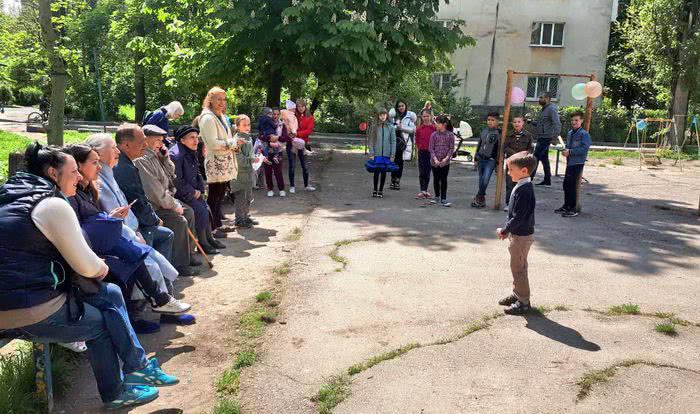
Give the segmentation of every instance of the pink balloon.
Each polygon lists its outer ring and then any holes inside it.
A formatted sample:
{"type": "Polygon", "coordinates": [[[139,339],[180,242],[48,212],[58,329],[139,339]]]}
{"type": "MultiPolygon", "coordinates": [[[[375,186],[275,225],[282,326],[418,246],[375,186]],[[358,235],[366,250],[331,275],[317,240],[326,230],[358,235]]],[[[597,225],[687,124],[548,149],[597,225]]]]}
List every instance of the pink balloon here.
{"type": "Polygon", "coordinates": [[[511,103],[514,104],[520,104],[524,102],[526,94],[525,93],[522,89],[518,87],[514,87],[511,92],[511,103]]]}
{"type": "Polygon", "coordinates": [[[599,82],[595,81],[591,81],[585,84],[585,91],[586,95],[590,98],[595,98],[599,97],[602,93],[603,89],[602,85],[599,82]]]}

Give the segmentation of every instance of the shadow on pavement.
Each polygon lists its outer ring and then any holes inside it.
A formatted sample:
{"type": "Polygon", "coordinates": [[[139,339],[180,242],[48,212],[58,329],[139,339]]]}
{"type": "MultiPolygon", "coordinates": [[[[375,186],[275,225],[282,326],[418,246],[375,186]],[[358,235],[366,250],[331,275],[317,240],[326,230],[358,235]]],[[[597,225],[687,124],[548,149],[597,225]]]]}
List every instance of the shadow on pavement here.
{"type": "Polygon", "coordinates": [[[576,330],[558,323],[542,315],[525,315],[527,323],[525,327],[541,335],[568,346],[588,351],[595,352],[601,350],[601,347],[595,343],[588,341],[576,330]]]}

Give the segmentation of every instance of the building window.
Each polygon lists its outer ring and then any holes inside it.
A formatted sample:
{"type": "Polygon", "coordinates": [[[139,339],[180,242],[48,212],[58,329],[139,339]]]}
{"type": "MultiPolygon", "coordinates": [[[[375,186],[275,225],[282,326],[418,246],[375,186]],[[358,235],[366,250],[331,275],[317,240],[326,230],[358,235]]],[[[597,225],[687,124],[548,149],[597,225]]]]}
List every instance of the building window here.
{"type": "Polygon", "coordinates": [[[564,38],[564,23],[553,23],[536,22],[532,24],[531,46],[555,47],[562,47],[564,38]]]}
{"type": "Polygon", "coordinates": [[[558,91],[559,77],[528,77],[528,83],[526,95],[528,100],[537,100],[542,93],[546,92],[550,92],[553,100],[557,100],[558,96],[558,91]]]}
{"type": "Polygon", "coordinates": [[[454,75],[450,73],[434,73],[432,78],[434,87],[441,90],[448,90],[453,87],[454,79],[453,80],[454,75]]]}

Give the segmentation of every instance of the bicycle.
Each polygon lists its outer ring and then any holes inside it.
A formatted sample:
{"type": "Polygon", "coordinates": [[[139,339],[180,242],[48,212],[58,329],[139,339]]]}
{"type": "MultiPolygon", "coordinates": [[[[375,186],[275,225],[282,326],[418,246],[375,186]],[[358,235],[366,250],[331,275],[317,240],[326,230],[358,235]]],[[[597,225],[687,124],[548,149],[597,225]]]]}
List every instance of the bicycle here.
{"type": "Polygon", "coordinates": [[[43,108],[39,111],[35,111],[30,113],[27,118],[27,124],[43,124],[48,122],[49,114],[49,110],[43,108]]]}

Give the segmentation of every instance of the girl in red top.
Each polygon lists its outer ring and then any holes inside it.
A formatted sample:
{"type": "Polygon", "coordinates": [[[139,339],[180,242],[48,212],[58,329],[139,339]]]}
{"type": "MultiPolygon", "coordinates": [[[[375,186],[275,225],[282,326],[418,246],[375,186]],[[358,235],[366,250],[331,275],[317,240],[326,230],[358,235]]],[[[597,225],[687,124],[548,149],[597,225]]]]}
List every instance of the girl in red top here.
{"type": "MultiPolygon", "coordinates": [[[[315,191],[315,188],[309,184],[309,180],[308,165],[306,161],[306,155],[304,151],[297,151],[295,155],[291,143],[287,145],[287,152],[289,164],[289,171],[290,193],[296,193],[295,180],[296,158],[298,157],[302,170],[303,176],[304,186],[307,191],[315,191]]],[[[309,148],[308,140],[314,128],[315,121],[313,116],[307,109],[306,103],[302,98],[296,101],[296,109],[295,114],[298,121],[298,127],[296,137],[304,140],[307,144],[307,148],[309,148]]]]}
{"type": "Polygon", "coordinates": [[[415,139],[418,150],[418,160],[419,176],[420,192],[417,194],[416,199],[431,199],[432,195],[428,191],[428,186],[430,181],[431,169],[431,161],[429,149],[430,136],[436,131],[431,110],[426,108],[422,110],[420,122],[415,134],[415,139]]]}

